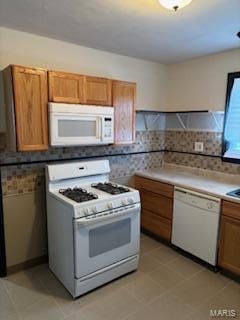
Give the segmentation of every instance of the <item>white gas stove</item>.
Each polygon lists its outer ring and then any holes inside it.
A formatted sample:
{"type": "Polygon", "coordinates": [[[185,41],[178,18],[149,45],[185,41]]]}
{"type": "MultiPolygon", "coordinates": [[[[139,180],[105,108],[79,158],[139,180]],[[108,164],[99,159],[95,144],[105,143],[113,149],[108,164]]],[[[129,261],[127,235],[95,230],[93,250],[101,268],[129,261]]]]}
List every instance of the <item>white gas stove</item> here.
{"type": "Polygon", "coordinates": [[[49,257],[49,264],[50,268],[69,291],[75,297],[124,274],[137,269],[139,254],[140,222],[140,198],[138,190],[109,182],[109,175],[110,169],[108,160],[95,161],[50,165],[46,167],[47,197],[48,235],[49,257]]]}

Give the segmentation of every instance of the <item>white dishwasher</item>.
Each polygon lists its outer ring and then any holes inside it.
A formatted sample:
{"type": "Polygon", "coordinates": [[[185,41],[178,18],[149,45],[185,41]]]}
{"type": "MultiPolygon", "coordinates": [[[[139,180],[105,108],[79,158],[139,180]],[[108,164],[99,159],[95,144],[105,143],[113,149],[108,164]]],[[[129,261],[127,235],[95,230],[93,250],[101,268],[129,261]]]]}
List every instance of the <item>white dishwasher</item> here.
{"type": "Polygon", "coordinates": [[[172,243],[178,247],[205,261],[214,266],[217,264],[217,251],[218,237],[220,213],[220,199],[181,188],[175,187],[174,196],[173,224],[172,233],[172,243]]]}

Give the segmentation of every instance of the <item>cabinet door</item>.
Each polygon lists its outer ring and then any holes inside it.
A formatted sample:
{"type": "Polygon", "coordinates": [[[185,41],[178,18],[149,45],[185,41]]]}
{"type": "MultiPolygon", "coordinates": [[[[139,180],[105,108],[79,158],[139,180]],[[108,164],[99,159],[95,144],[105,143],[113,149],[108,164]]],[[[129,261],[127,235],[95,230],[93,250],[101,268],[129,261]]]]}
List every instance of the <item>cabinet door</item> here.
{"type": "Polygon", "coordinates": [[[230,271],[236,274],[240,275],[240,220],[235,219],[233,218],[227,217],[223,215],[221,219],[220,237],[219,260],[219,265],[225,269],[230,271]]]}
{"type": "Polygon", "coordinates": [[[171,234],[172,226],[171,220],[167,219],[155,214],[154,213],[144,209],[142,209],[141,214],[141,227],[146,230],[151,232],[160,237],[170,242],[171,238],[171,234]]]}
{"type": "Polygon", "coordinates": [[[42,69],[26,68],[25,67],[13,66],[12,69],[13,83],[14,93],[16,130],[18,151],[27,151],[44,150],[48,149],[48,111],[47,109],[48,105],[47,82],[47,71],[42,69]]]}
{"type": "Polygon", "coordinates": [[[122,81],[113,81],[113,96],[114,116],[115,120],[114,124],[115,128],[115,144],[132,144],[135,140],[135,111],[136,89],[136,84],[122,81]]]}
{"type": "Polygon", "coordinates": [[[172,220],[173,208],[173,200],[164,196],[142,189],[140,191],[142,208],[152,212],[165,218],[172,220]]]}
{"type": "Polygon", "coordinates": [[[86,76],[86,103],[89,104],[107,106],[111,106],[112,104],[112,81],[108,79],[104,78],[86,76]]]}
{"type": "Polygon", "coordinates": [[[51,71],[48,73],[49,83],[49,100],[53,102],[66,103],[85,103],[85,76],[80,75],[76,74],[61,72],[55,72],[51,71]]]}

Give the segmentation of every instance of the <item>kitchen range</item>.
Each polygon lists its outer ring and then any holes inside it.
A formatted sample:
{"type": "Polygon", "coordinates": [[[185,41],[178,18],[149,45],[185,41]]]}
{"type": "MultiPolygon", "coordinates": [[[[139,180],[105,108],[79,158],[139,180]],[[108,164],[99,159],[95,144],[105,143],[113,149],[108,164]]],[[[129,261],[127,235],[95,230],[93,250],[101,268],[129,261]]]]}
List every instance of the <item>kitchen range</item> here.
{"type": "Polygon", "coordinates": [[[109,182],[110,169],[108,160],[80,162],[50,165],[46,166],[47,194],[47,211],[48,233],[49,263],[50,268],[53,272],[75,298],[113,279],[137,269],[139,256],[140,222],[140,198],[137,190],[109,182]]]}

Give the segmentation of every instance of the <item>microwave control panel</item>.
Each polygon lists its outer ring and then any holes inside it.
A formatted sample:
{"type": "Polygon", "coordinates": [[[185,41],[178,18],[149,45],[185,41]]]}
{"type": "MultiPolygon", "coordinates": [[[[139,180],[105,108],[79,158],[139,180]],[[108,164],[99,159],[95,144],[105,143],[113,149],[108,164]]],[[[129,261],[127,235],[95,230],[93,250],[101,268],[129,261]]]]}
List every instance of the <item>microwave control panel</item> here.
{"type": "Polygon", "coordinates": [[[104,117],[104,127],[103,125],[104,129],[104,140],[112,140],[113,138],[113,118],[111,117],[104,117]]]}

